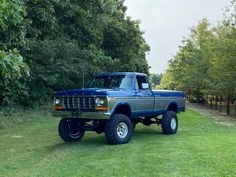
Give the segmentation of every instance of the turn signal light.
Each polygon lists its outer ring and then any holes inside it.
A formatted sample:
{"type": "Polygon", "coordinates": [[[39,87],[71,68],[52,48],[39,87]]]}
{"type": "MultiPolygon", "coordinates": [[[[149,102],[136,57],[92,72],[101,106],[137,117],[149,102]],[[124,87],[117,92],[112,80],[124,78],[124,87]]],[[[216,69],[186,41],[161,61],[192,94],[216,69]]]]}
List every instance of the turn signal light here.
{"type": "Polygon", "coordinates": [[[110,109],[107,107],[97,107],[96,109],[99,111],[108,111],[110,109]]]}
{"type": "Polygon", "coordinates": [[[56,107],[55,105],[55,110],[63,110],[65,108],[63,106],[57,105],[56,107]]]}

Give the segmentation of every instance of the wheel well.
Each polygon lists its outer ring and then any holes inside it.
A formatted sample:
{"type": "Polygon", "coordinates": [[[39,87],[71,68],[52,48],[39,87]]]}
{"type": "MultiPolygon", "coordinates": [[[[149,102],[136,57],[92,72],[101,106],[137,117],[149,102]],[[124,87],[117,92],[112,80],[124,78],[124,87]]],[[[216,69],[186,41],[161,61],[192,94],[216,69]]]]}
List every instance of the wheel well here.
{"type": "Polygon", "coordinates": [[[167,111],[173,111],[177,113],[178,111],[178,107],[177,103],[170,103],[170,104],[167,109],[167,111]]]}
{"type": "Polygon", "coordinates": [[[123,114],[129,117],[131,117],[131,110],[129,106],[127,105],[121,105],[117,107],[116,106],[115,112],[114,110],[113,114],[123,114]]]}

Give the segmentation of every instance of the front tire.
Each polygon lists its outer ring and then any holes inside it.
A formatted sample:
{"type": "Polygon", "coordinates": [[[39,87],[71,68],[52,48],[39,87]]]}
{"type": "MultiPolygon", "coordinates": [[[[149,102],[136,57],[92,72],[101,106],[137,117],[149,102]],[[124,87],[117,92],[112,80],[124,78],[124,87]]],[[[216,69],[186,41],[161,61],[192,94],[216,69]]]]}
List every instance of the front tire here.
{"type": "Polygon", "coordinates": [[[168,111],[163,115],[161,123],[163,133],[168,135],[171,134],[175,134],[177,132],[178,128],[178,118],[176,113],[172,111],[168,111]]]}
{"type": "Polygon", "coordinates": [[[58,129],[61,139],[65,141],[66,142],[78,141],[84,136],[85,132],[83,129],[84,124],[81,120],[77,119],[68,119],[62,118],[59,123],[58,129]]]}
{"type": "Polygon", "coordinates": [[[108,121],[106,125],[105,131],[105,135],[107,140],[109,144],[123,144],[128,143],[131,138],[133,129],[133,125],[128,116],[121,114],[114,114],[108,121]]]}

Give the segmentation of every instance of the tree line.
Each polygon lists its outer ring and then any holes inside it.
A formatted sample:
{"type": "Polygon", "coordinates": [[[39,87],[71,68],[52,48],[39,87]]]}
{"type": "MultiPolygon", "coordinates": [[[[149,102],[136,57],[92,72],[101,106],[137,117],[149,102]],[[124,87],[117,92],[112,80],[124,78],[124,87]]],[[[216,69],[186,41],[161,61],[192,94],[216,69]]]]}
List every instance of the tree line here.
{"type": "MultiPolygon", "coordinates": [[[[210,26],[208,20],[206,19],[201,20],[197,25],[191,28],[190,35],[183,39],[182,43],[179,47],[179,50],[173,58],[169,62],[169,66],[161,81],[162,88],[177,90],[184,90],[189,100],[194,101],[200,104],[208,105],[212,108],[222,110],[222,102],[224,102],[227,114],[230,114],[230,106],[236,99],[236,1],[232,0],[230,6],[225,11],[224,19],[215,26],[214,27],[210,26]]],[[[236,113],[236,105],[235,107],[235,115],[236,113]]]]}
{"type": "Polygon", "coordinates": [[[103,72],[126,71],[132,71],[148,73],[149,67],[146,58],[146,52],[150,50],[143,37],[143,33],[140,29],[139,25],[139,21],[135,21],[126,15],[127,6],[124,6],[124,0],[68,0],[64,1],[52,0],[0,0],[0,106],[18,104],[27,106],[46,101],[51,97],[54,91],[76,88],[81,88],[83,85],[82,80],[85,79],[85,85],[90,83],[91,79],[94,74],[103,72]]]}

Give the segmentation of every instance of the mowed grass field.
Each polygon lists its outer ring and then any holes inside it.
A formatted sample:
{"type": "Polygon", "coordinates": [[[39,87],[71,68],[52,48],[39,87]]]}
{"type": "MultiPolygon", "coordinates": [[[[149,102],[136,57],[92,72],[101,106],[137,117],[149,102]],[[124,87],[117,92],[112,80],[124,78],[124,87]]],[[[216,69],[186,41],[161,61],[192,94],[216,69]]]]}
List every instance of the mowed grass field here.
{"type": "Polygon", "coordinates": [[[211,119],[206,118],[195,112],[187,110],[187,112],[179,114],[179,130],[177,134],[169,136],[161,133],[160,127],[153,125],[149,127],[138,125],[135,130],[131,140],[128,144],[111,146],[107,144],[104,134],[97,135],[95,132],[87,132],[84,137],[80,142],[72,143],[65,143],[58,137],[57,128],[59,119],[55,118],[49,118],[45,119],[38,115],[40,119],[13,126],[9,128],[0,130],[0,177],[7,177],[15,176],[20,177],[54,177],[72,176],[76,177],[97,176],[105,176],[103,177],[118,176],[137,177],[142,176],[153,177],[157,176],[164,177],[190,177],[194,176],[199,177],[211,177],[216,176],[221,177],[232,176],[236,176],[236,125],[229,126],[220,124],[211,119]]]}

